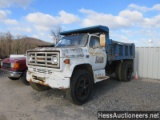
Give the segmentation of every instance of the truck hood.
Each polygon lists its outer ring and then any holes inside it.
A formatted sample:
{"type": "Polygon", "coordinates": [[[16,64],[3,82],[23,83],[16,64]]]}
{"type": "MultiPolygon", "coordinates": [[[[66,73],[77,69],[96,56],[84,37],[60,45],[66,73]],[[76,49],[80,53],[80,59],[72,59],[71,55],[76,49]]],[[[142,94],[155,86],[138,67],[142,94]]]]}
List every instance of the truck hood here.
{"type": "Polygon", "coordinates": [[[78,57],[76,56],[82,57],[86,54],[88,54],[88,49],[85,47],[78,47],[74,46],[76,47],[45,47],[37,48],[30,50],[26,51],[29,52],[34,52],[43,51],[41,52],[49,51],[47,52],[54,51],[60,51],[60,57],[78,57]]]}
{"type": "Polygon", "coordinates": [[[78,47],[40,47],[33,49],[27,51],[59,51],[69,49],[76,49],[78,47]]]}
{"type": "Polygon", "coordinates": [[[21,62],[25,62],[26,61],[26,57],[19,57],[21,58],[16,57],[14,58],[7,58],[3,59],[3,62],[10,63],[21,62]]]}

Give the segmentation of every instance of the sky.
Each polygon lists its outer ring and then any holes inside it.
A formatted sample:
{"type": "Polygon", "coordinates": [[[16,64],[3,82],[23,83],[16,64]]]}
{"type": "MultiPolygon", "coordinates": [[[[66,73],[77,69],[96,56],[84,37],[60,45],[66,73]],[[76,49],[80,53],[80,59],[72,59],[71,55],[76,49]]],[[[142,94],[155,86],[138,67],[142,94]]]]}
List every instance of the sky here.
{"type": "Polygon", "coordinates": [[[110,33],[110,39],[111,39],[123,42],[133,43],[137,46],[160,46],[160,0],[99,0],[66,0],[0,0],[0,32],[10,32],[13,36],[23,35],[40,39],[49,42],[53,42],[53,39],[51,35],[51,30],[58,29],[56,28],[61,27],[62,31],[68,31],[66,30],[77,29],[97,25],[104,25],[109,27],[110,33]]]}

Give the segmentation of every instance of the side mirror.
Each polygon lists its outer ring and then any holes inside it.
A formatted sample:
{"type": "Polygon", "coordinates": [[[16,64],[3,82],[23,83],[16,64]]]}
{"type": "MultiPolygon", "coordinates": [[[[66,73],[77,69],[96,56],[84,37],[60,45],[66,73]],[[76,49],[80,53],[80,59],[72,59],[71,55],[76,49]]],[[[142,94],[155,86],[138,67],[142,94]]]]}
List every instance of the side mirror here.
{"type": "Polygon", "coordinates": [[[100,34],[100,46],[105,47],[106,45],[106,38],[105,34],[100,34]]]}

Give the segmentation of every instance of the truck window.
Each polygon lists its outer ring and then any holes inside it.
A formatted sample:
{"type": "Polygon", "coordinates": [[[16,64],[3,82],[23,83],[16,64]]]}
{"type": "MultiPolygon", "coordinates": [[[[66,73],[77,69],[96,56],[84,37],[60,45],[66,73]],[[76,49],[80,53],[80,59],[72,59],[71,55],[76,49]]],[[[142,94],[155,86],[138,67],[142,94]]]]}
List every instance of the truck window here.
{"type": "Polygon", "coordinates": [[[60,47],[71,46],[85,46],[87,42],[88,36],[88,34],[78,34],[76,35],[71,35],[65,36],[57,43],[56,47],[60,47]]]}
{"type": "Polygon", "coordinates": [[[91,36],[90,43],[89,42],[89,47],[93,48],[94,47],[99,47],[100,46],[100,42],[99,37],[93,36],[91,36]]]}

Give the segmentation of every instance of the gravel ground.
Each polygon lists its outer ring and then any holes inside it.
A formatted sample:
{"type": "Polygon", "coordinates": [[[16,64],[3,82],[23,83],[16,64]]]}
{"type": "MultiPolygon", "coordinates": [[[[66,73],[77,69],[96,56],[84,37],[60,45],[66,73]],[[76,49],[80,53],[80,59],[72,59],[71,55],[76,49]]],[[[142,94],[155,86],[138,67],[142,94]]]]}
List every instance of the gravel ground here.
{"type": "Polygon", "coordinates": [[[34,90],[29,86],[22,84],[20,80],[13,81],[8,79],[5,75],[0,73],[0,120],[74,120],[78,119],[97,120],[97,111],[116,111],[121,110],[125,111],[132,110],[136,110],[140,111],[145,110],[155,110],[160,111],[160,81],[158,80],[145,79],[141,80],[133,80],[129,82],[120,82],[113,79],[115,78],[111,78],[105,81],[95,84],[92,96],[90,101],[80,107],[69,102],[65,96],[65,92],[57,89],[52,89],[47,91],[39,92],[34,90]]]}

